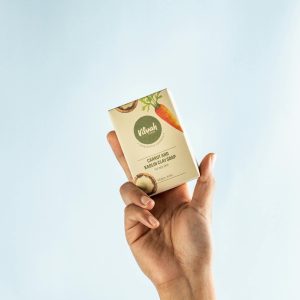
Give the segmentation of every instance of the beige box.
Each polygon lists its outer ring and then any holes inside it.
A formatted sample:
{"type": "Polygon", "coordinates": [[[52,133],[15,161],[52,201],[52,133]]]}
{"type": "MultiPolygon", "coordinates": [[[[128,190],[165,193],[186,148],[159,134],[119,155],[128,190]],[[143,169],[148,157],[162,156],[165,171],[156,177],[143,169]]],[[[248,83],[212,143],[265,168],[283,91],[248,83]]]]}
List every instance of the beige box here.
{"type": "Polygon", "coordinates": [[[134,183],[142,189],[149,195],[154,195],[173,188],[198,177],[199,173],[198,167],[189,147],[183,130],[177,114],[169,91],[165,89],[109,110],[109,114],[129,167],[134,183]]]}

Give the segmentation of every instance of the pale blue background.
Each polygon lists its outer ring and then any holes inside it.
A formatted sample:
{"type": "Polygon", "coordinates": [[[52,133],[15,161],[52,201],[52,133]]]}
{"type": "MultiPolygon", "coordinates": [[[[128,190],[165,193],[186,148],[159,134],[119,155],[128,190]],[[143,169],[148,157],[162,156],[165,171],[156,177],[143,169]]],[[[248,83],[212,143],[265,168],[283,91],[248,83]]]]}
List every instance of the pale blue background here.
{"type": "Polygon", "coordinates": [[[214,266],[218,298],[226,300],[300,299],[299,282],[300,258],[299,177],[300,79],[300,0],[292,0],[140,1],[42,1],[0,0],[0,7],[0,183],[0,300],[95,299],[158,299],[153,286],[138,269],[127,247],[123,233],[123,205],[118,194],[118,187],[125,179],[106,143],[105,134],[111,127],[107,109],[165,87],[172,91],[185,127],[198,159],[210,150],[218,154],[216,166],[217,189],[215,199],[213,224],[215,253],[214,266]]]}

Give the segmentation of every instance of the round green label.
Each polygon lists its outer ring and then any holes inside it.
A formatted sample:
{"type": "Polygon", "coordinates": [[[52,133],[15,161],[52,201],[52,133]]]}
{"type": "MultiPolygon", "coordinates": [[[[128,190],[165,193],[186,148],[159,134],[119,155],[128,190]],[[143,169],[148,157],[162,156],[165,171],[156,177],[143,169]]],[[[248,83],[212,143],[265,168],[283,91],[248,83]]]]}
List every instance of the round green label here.
{"type": "Polygon", "coordinates": [[[152,116],[143,116],[137,120],[134,126],[134,134],[138,141],[144,144],[151,144],[157,141],[161,135],[162,129],[160,122],[154,117],[152,116]]]}

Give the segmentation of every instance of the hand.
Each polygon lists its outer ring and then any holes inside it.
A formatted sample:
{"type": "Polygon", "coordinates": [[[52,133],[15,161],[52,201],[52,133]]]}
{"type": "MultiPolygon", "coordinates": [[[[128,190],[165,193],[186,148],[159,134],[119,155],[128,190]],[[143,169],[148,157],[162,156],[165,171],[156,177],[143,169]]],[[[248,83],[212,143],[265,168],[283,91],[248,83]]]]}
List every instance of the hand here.
{"type": "Polygon", "coordinates": [[[154,196],[152,199],[131,182],[132,178],[126,161],[115,132],[108,132],[107,138],[117,159],[122,167],[129,181],[123,184],[120,189],[121,196],[125,203],[125,227],[126,239],[137,262],[142,270],[150,279],[156,287],[161,299],[189,299],[210,300],[215,299],[211,268],[212,249],[211,238],[211,204],[214,187],[214,180],[212,172],[215,156],[212,152],[205,156],[200,165],[200,176],[197,181],[192,197],[191,198],[186,184],[154,196]]]}

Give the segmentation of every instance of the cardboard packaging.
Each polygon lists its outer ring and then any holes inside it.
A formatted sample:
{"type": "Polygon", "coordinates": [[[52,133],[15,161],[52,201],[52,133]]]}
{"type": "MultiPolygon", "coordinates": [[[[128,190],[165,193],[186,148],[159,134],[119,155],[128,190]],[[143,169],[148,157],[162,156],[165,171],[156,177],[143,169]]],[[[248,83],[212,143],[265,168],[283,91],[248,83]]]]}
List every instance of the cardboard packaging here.
{"type": "Polygon", "coordinates": [[[177,114],[169,91],[165,89],[109,110],[109,114],[129,167],[132,177],[132,181],[149,195],[155,195],[173,188],[198,177],[199,173],[198,167],[195,159],[192,154],[177,114]]]}

